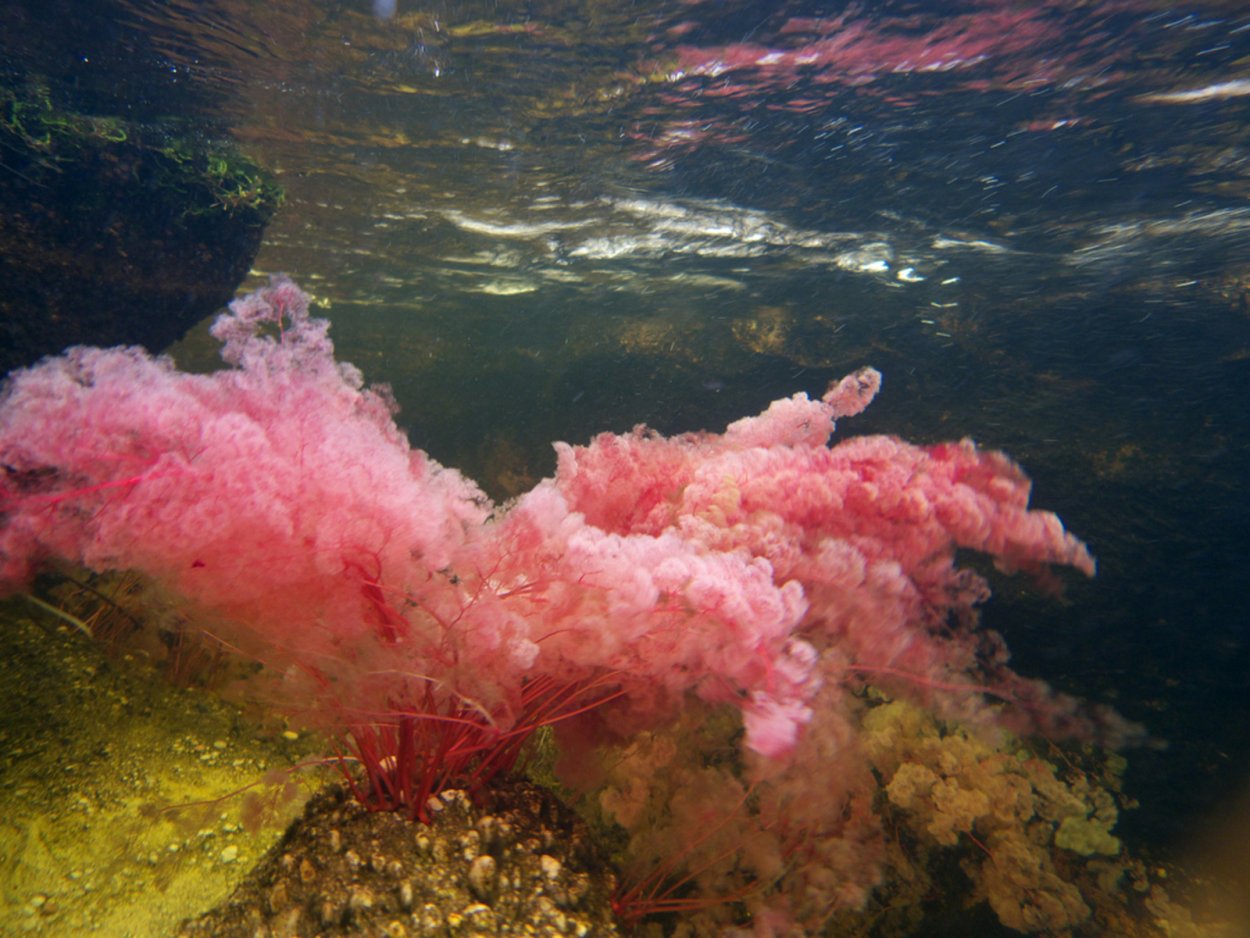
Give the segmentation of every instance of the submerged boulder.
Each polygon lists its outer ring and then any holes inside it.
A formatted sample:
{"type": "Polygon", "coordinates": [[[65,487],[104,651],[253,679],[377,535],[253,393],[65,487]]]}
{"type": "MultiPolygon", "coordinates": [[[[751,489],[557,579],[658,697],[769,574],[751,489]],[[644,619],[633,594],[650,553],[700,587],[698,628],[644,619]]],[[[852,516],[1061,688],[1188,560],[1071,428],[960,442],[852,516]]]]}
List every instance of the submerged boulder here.
{"type": "Polygon", "coordinates": [[[187,329],[226,303],[251,266],[266,225],[281,201],[281,190],[264,170],[229,144],[185,123],[139,123],[63,110],[48,91],[34,81],[21,91],[0,90],[0,150],[4,153],[0,182],[0,373],[27,365],[74,344],[110,345],[136,344],[157,352],[181,337],[187,329]]]}

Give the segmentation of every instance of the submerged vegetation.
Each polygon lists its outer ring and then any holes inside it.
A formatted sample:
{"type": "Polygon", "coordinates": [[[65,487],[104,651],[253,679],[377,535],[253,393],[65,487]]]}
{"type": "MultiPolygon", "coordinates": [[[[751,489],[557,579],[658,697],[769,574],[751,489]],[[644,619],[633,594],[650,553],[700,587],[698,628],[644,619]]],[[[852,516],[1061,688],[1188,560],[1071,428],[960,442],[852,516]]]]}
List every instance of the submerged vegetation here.
{"type": "MultiPolygon", "coordinates": [[[[1176,935],[1198,927],[1123,848],[1113,829],[1121,806],[1115,767],[1079,747],[1137,743],[1144,733],[1107,708],[1083,703],[1008,669],[1002,638],[980,628],[977,606],[989,598],[989,581],[961,559],[970,550],[1052,587],[1062,566],[1093,575],[1094,558],[1053,514],[1029,507],[1030,482],[1006,456],[964,443],[917,447],[891,436],[855,436],[830,445],[835,420],[860,414],[880,388],[881,375],[868,367],[832,384],[820,399],[797,393],[714,434],[603,433],[584,446],[557,444],[558,472],[507,506],[494,506],[471,481],[413,448],[395,426],[390,396],[334,357],[326,322],[310,315],[308,295],[282,277],[235,303],[212,326],[228,368],[199,376],[133,349],[77,349],[13,376],[0,408],[0,585],[14,592],[57,565],[142,574],[94,584],[77,575],[58,628],[103,637],[126,656],[145,647],[135,630],[153,629],[175,674],[204,677],[269,720],[278,714],[325,737],[324,762],[337,762],[361,805],[428,823],[453,790],[489,804],[535,734],[551,728],[558,751],[552,770],[614,842],[622,876],[610,904],[624,923],[648,929],[657,915],[709,933],[760,936],[908,934],[935,908],[983,903],[1007,929],[1046,934],[1176,935]],[[1028,740],[1050,740],[1068,768],[1028,740]],[[103,620],[84,608],[97,599],[109,606],[103,620]]],[[[285,802],[294,782],[259,772],[259,782],[279,789],[268,805],[252,791],[240,801],[247,823],[285,802]]],[[[282,914],[327,921],[310,896],[282,914]]],[[[351,903],[328,915],[336,926],[352,926],[351,903]]],[[[508,858],[475,852],[463,862],[485,867],[508,858]]],[[[233,843],[218,859],[239,860],[233,843]]]]}
{"type": "MultiPolygon", "coordinates": [[[[181,203],[184,216],[207,214],[215,210],[243,217],[250,224],[263,226],[282,203],[283,191],[270,174],[220,134],[209,134],[204,127],[170,118],[158,123],[138,124],[114,116],[78,113],[56,104],[47,88],[35,81],[20,89],[0,88],[0,140],[4,154],[2,170],[40,188],[54,185],[55,177],[82,171],[88,166],[114,167],[129,174],[143,189],[149,209],[181,203]]],[[[100,186],[97,197],[108,200],[116,193],[100,186]]],[[[91,212],[96,206],[89,199],[75,207],[91,212]]],[[[84,185],[79,194],[86,196],[91,189],[84,185]]]]}

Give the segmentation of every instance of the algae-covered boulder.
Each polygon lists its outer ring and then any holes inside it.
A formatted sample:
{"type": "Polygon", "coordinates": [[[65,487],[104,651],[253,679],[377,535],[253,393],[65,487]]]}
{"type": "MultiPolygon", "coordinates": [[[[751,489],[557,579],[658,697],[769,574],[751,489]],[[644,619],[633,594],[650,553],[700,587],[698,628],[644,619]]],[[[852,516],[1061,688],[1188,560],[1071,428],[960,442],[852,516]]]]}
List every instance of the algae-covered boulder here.
{"type": "Polygon", "coordinates": [[[0,331],[0,372],[24,365],[74,344],[140,344],[157,351],[181,337],[185,330],[226,302],[251,266],[265,226],[282,199],[279,188],[256,163],[202,129],[175,122],[144,124],[62,110],[44,88],[33,82],[20,91],[0,90],[0,331]]]}

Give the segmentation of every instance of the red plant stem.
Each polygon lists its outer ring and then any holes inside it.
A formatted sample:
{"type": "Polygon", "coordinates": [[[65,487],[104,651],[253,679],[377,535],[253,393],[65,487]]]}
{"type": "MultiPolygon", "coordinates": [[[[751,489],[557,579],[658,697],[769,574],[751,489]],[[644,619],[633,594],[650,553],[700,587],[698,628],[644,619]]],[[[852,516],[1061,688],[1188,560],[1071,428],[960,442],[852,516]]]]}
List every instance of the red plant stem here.
{"type": "Polygon", "coordinates": [[[969,683],[963,684],[940,681],[915,672],[911,672],[886,666],[856,665],[848,665],[845,670],[871,674],[877,674],[906,679],[919,686],[941,691],[953,692],[982,693],[1010,702],[1019,702],[1013,695],[988,685],[969,683]]]}
{"type": "Polygon", "coordinates": [[[673,871],[731,822],[746,804],[755,788],[753,783],[730,813],[726,814],[721,821],[684,847],[678,854],[653,870],[632,886],[618,890],[611,900],[612,909],[619,919],[627,923],[635,923],[649,915],[667,912],[693,911],[739,900],[762,889],[764,884],[754,881],[722,895],[698,897],[674,897],[675,893],[718,864],[739,852],[741,845],[736,843],[700,865],[674,878],[673,871]]]}
{"type": "Polygon", "coordinates": [[[527,682],[522,691],[522,715],[511,729],[501,731],[489,714],[472,705],[452,700],[439,704],[433,682],[426,680],[420,701],[383,718],[379,723],[358,723],[349,730],[358,759],[364,768],[368,787],[363,791],[346,767],[347,758],[340,754],[340,767],[354,796],[370,810],[407,810],[416,821],[429,822],[428,805],[430,799],[449,787],[463,787],[471,793],[479,792],[498,776],[513,769],[526,741],[540,728],[586,713],[624,695],[622,688],[611,689],[612,675],[608,674],[589,679],[564,683],[545,675],[527,682]]]}
{"type": "Polygon", "coordinates": [[[10,495],[6,492],[4,500],[0,502],[0,507],[6,508],[19,503],[27,503],[51,507],[71,499],[79,498],[99,492],[114,488],[130,487],[148,480],[183,473],[171,470],[159,472],[145,473],[122,479],[112,480],[91,485],[50,494],[10,495]]]}

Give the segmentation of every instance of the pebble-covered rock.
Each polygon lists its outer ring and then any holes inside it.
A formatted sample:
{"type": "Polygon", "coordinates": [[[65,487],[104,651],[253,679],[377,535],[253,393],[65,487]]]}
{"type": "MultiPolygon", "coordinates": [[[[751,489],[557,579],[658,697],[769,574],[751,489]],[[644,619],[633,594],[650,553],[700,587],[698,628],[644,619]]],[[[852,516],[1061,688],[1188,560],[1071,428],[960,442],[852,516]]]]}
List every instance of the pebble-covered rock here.
{"type": "Polygon", "coordinates": [[[332,786],[311,799],[305,811],[226,902],[197,919],[185,921],[176,934],[181,938],[290,938],[297,936],[373,935],[400,936],[606,936],[620,935],[608,904],[616,880],[595,851],[580,820],[546,789],[516,780],[497,787],[488,806],[476,806],[463,791],[447,791],[438,796],[431,824],[423,825],[397,813],[369,813],[340,786],[332,786]]]}

